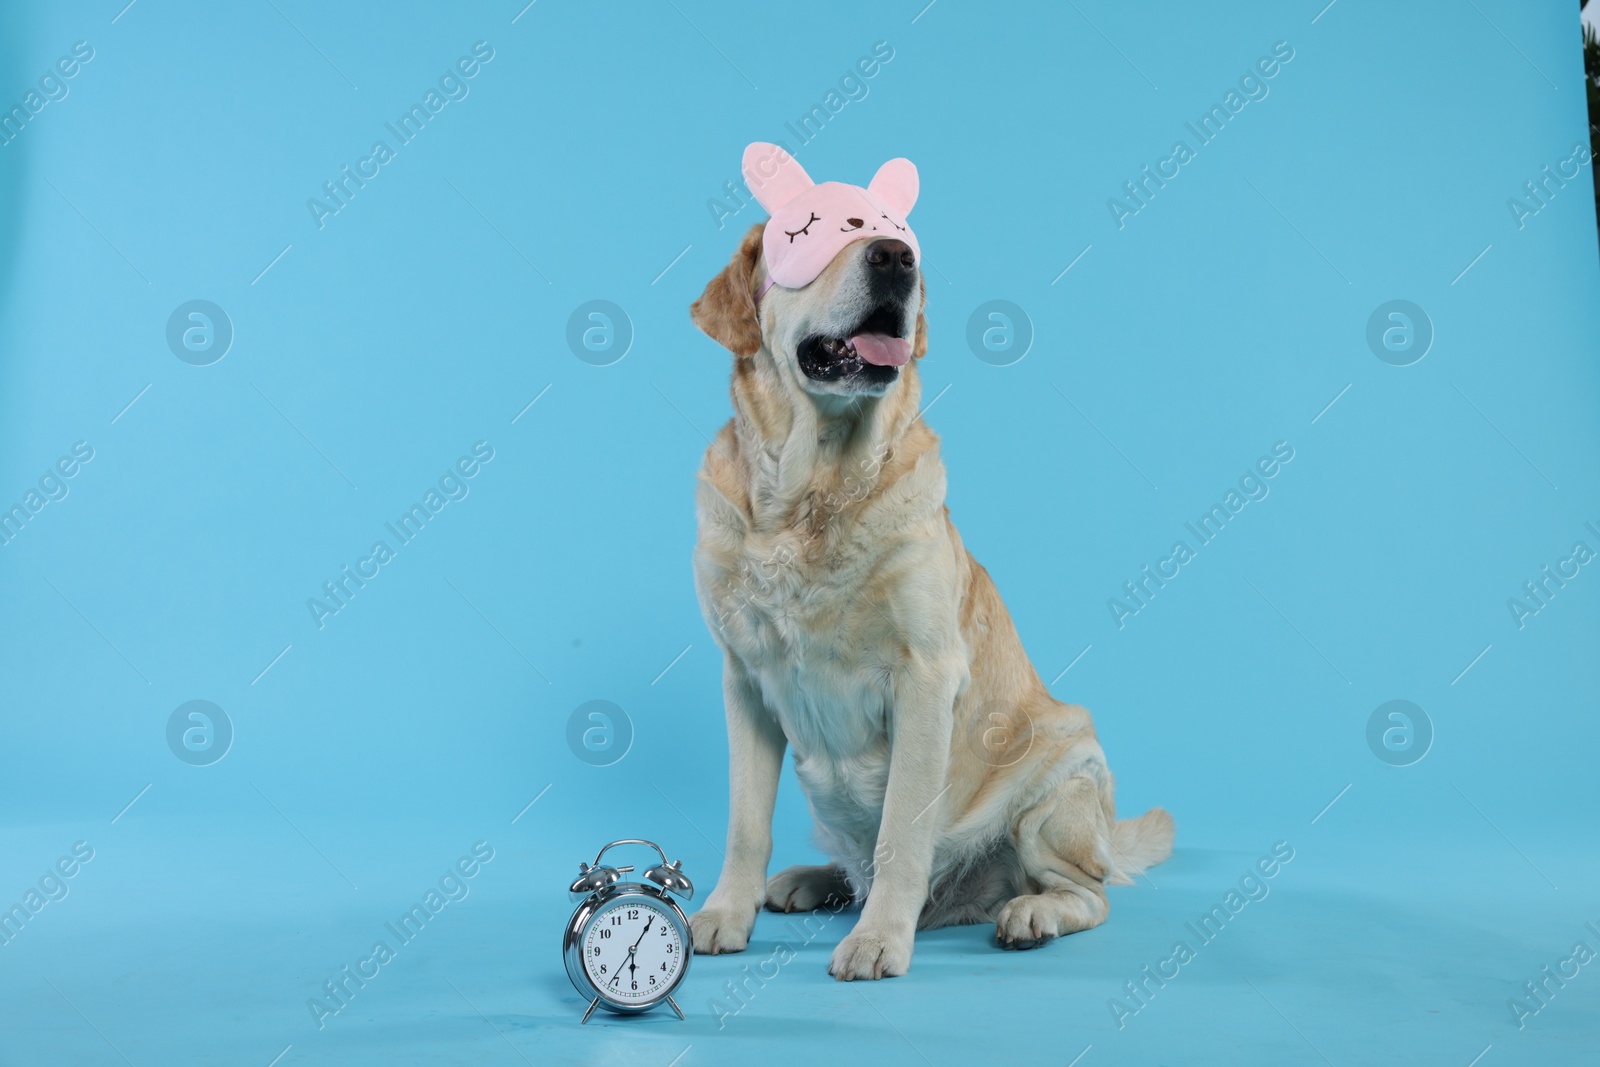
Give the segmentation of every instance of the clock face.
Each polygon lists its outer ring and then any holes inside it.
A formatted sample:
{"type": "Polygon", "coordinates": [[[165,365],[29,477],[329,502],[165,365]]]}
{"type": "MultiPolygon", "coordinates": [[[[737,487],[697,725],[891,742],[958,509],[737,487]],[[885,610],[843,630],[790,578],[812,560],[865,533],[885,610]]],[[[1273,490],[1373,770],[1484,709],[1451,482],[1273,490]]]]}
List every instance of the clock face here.
{"type": "Polygon", "coordinates": [[[665,906],[642,897],[628,896],[605,905],[593,916],[585,928],[582,943],[583,970],[594,987],[608,999],[625,1004],[646,1005],[669,994],[683,973],[685,945],[665,906]]]}

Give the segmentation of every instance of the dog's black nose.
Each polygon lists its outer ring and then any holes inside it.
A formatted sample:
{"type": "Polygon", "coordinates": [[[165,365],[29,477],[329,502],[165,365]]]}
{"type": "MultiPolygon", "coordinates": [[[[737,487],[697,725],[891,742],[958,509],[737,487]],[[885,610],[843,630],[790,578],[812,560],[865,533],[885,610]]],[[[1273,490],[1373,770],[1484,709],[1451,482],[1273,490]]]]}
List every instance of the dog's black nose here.
{"type": "Polygon", "coordinates": [[[907,273],[915,267],[915,256],[909,245],[899,239],[883,239],[871,243],[865,253],[866,262],[873,270],[893,279],[907,273]]]}

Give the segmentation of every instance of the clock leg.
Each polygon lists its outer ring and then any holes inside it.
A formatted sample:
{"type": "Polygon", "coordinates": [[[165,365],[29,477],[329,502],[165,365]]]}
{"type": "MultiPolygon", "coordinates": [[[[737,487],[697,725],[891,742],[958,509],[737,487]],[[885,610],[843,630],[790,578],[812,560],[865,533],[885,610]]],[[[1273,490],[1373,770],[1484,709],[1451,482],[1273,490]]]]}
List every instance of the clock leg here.
{"type": "Polygon", "coordinates": [[[681,1021],[685,1020],[684,1014],[670,994],[666,998],[667,1003],[670,1005],[681,1021]]]}
{"type": "Polygon", "coordinates": [[[589,1006],[582,1018],[581,1024],[586,1024],[588,1020],[600,1002],[600,998],[596,997],[589,1006]]]}

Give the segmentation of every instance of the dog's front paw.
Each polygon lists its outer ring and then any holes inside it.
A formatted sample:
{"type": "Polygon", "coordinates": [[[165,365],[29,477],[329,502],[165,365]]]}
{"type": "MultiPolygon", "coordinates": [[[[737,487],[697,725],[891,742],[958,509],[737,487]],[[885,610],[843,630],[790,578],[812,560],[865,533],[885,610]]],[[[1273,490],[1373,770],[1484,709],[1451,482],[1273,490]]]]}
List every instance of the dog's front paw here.
{"type": "Polygon", "coordinates": [[[859,927],[843,939],[834,951],[828,972],[838,980],[876,979],[907,974],[911,960],[914,940],[913,930],[902,934],[876,929],[863,929],[859,927]]]}
{"type": "Polygon", "coordinates": [[[741,952],[745,949],[755,921],[755,909],[733,909],[709,903],[690,918],[689,923],[693,941],[693,951],[698,954],[717,954],[741,952]]]}

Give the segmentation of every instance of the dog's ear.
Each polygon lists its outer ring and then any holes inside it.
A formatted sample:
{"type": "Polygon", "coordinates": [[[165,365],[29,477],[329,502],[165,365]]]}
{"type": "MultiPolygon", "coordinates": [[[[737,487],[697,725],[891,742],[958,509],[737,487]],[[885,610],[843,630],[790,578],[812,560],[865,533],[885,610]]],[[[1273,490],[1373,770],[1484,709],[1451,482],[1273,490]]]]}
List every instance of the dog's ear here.
{"type": "Polygon", "coordinates": [[[755,292],[757,274],[762,252],[763,224],[758,223],[749,230],[728,266],[709,282],[701,297],[691,305],[691,319],[706,334],[740,357],[752,357],[762,346],[762,337],[755,292]]]}
{"type": "Polygon", "coordinates": [[[928,346],[927,333],[927,323],[925,315],[926,301],[926,286],[925,279],[919,278],[919,283],[921,291],[921,304],[918,311],[915,328],[912,351],[913,358],[920,359],[926,354],[928,346]]]}

